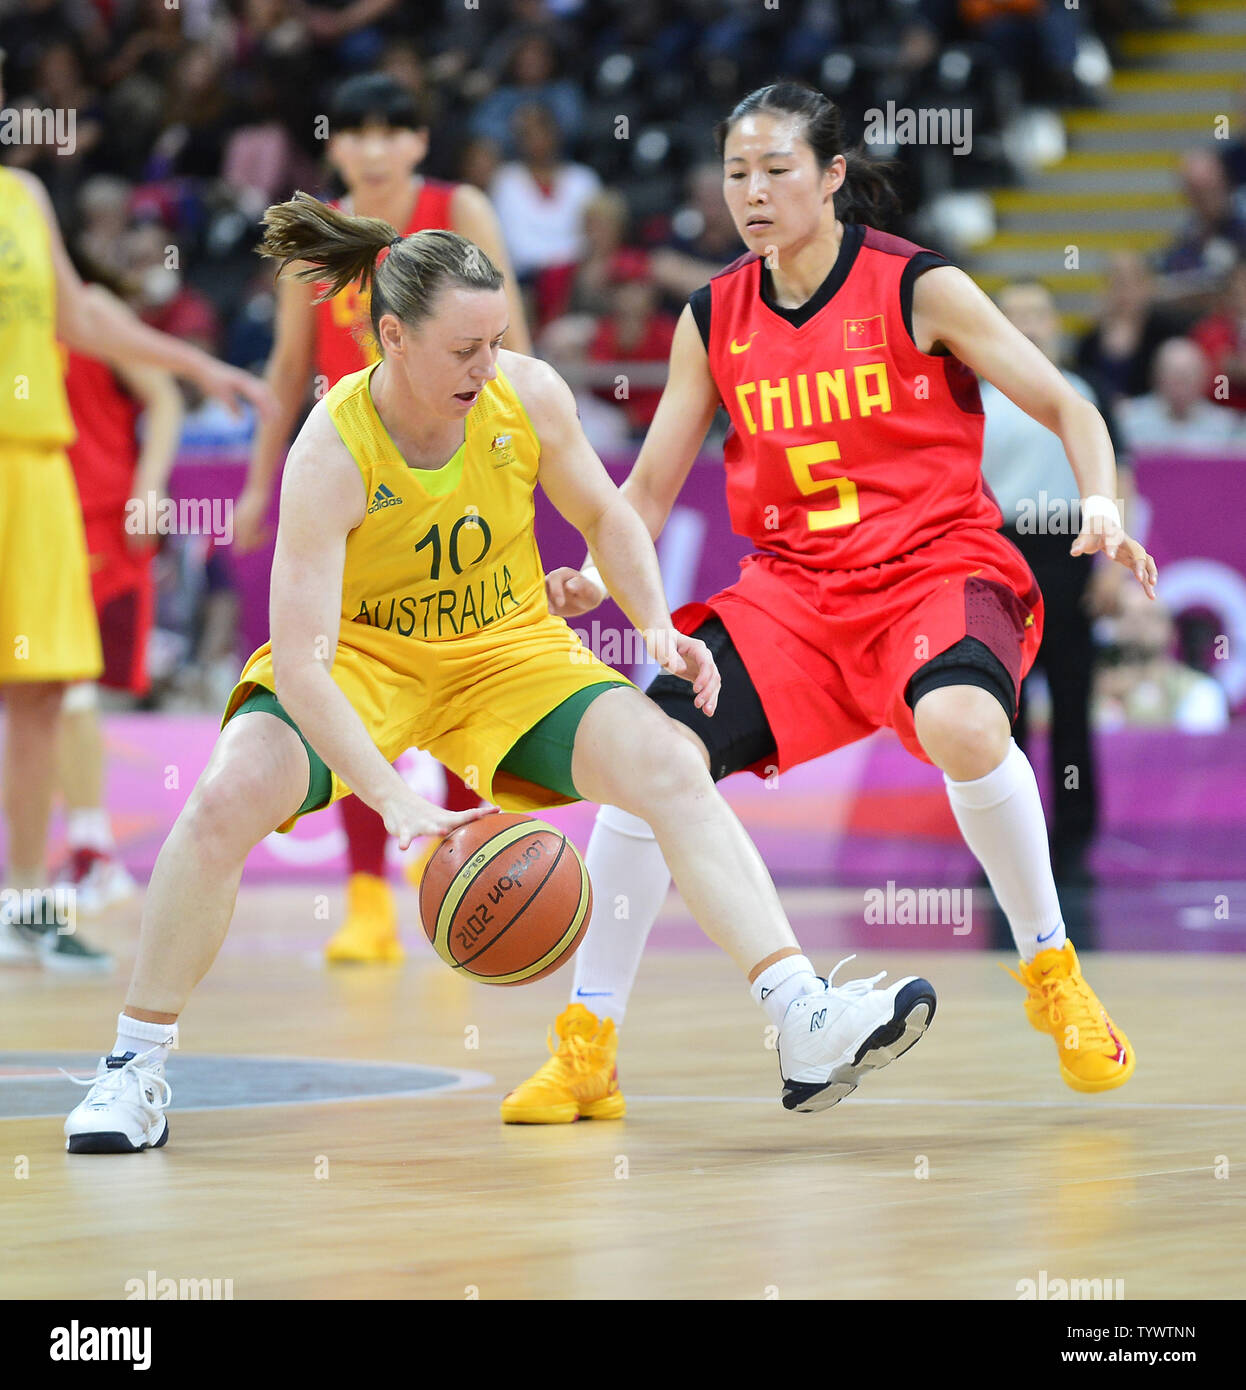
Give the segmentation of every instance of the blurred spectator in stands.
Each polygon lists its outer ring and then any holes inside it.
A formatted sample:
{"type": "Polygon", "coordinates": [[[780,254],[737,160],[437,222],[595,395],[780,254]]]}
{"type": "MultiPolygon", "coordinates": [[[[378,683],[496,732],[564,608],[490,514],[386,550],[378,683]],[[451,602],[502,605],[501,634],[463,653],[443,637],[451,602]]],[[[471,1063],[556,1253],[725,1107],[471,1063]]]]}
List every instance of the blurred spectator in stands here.
{"type": "Polygon", "coordinates": [[[559,75],[560,57],[553,41],[544,29],[526,31],[516,36],[499,86],[479,103],[472,116],[470,128],[474,135],[490,138],[501,146],[506,156],[523,158],[522,142],[515,119],[521,108],[539,103],[552,114],[559,135],[566,142],[577,134],[583,103],[581,91],[573,80],[559,75]]]}
{"type": "Polygon", "coordinates": [[[630,213],[625,198],[617,191],[604,189],[583,206],[582,223],[585,251],[576,269],[569,298],[568,313],[598,315],[611,311],[616,302],[615,287],[624,280],[650,277],[650,254],[641,248],[625,245],[630,213]]]}
{"type": "Polygon", "coordinates": [[[1229,184],[1235,190],[1246,190],[1246,81],[1244,79],[1240,95],[1238,110],[1234,124],[1236,132],[1233,139],[1224,144],[1219,151],[1219,156],[1224,167],[1229,184]]]}
{"type": "Polygon", "coordinates": [[[1246,411],[1246,257],[1237,262],[1227,277],[1221,308],[1198,323],[1188,336],[1202,349],[1208,360],[1210,369],[1209,398],[1241,412],[1246,411]]]}
{"type": "Polygon", "coordinates": [[[1162,344],[1155,357],[1152,392],[1123,402],[1119,410],[1120,428],[1131,451],[1220,451],[1241,440],[1236,413],[1225,406],[1206,400],[1212,372],[1206,355],[1198,345],[1186,338],[1172,338],[1162,344]]]}
{"type": "Polygon", "coordinates": [[[1154,303],[1154,276],[1142,255],[1126,250],[1110,257],[1107,286],[1098,321],[1079,341],[1075,355],[1075,368],[1115,403],[1126,397],[1143,395],[1149,388],[1153,358],[1161,343],[1180,330],[1173,318],[1154,303]]]}
{"type": "Polygon", "coordinates": [[[266,67],[260,72],[252,92],[250,119],[236,126],[228,136],[222,157],[221,180],[233,196],[234,203],[252,220],[257,220],[267,207],[290,196],[296,188],[316,187],[321,179],[317,164],[295,141],[290,131],[288,113],[282,113],[282,89],[266,67]]]}
{"type": "Polygon", "coordinates": [[[1229,707],[1224,689],[1211,677],[1175,659],[1175,627],[1163,603],[1149,600],[1138,585],[1129,585],[1122,589],[1120,611],[1110,622],[1112,641],[1102,652],[1095,680],[1094,714],[1096,727],[1172,727],[1188,733],[1217,733],[1229,726],[1229,707]]]}
{"type": "Polygon", "coordinates": [[[500,147],[493,141],[482,137],[475,137],[466,142],[460,150],[456,172],[459,181],[471,184],[487,194],[502,163],[500,147]]]}
{"type": "MultiPolygon", "coordinates": [[[[1068,553],[1080,526],[1080,491],[1059,437],[1035,421],[990,383],[982,382],[981,395],[984,415],[983,472],[1004,514],[1004,534],[1015,543],[1031,567],[1042,591],[1045,608],[1044,638],[1036,662],[1046,675],[1051,703],[1052,862],[1058,879],[1074,884],[1087,881],[1085,857],[1098,828],[1098,798],[1095,750],[1090,735],[1090,702],[1094,662],[1090,608],[1115,604],[1125,569],[1102,559],[1104,573],[1121,572],[1092,589],[1095,558],[1068,553]]],[[[1060,321],[1050,291],[1038,283],[1020,282],[1007,286],[999,295],[1000,310],[1054,363],[1060,360],[1060,321]]],[[[1075,390],[1100,408],[1111,428],[1111,409],[1089,383],[1071,371],[1061,370],[1075,390]]],[[[1023,682],[1013,737],[1023,746],[1028,735],[1028,682],[1023,682]]],[[[1118,478],[1123,499],[1133,494],[1118,458],[1118,478]]]]}
{"type": "Polygon", "coordinates": [[[37,105],[55,110],[75,111],[74,149],[69,155],[55,154],[55,166],[58,176],[76,171],[75,166],[94,167],[90,157],[104,135],[104,114],[100,92],[87,78],[83,58],[77,45],[67,38],[61,37],[42,50],[37,66],[34,93],[37,105]]]}
{"type": "Polygon", "coordinates": [[[600,320],[588,351],[590,362],[650,364],[657,369],[657,382],[630,381],[625,366],[621,383],[617,379],[612,387],[597,386],[594,392],[601,401],[619,401],[633,441],[642,437],[652,420],[661,396],[677,318],[660,309],[658,288],[647,278],[643,265],[616,260],[609,288],[610,309],[600,320]]]}
{"type": "Polygon", "coordinates": [[[207,40],[185,46],[169,75],[165,126],[152,150],[145,176],[158,181],[176,176],[212,180],[219,172],[226,141],[236,118],[226,83],[225,52],[215,41],[207,40]]]}
{"type": "Polygon", "coordinates": [[[585,205],[601,190],[601,181],[591,168],[562,159],[558,126],[547,107],[533,104],[519,108],[513,117],[520,160],[501,165],[489,189],[520,284],[533,290],[535,304],[533,317],[539,327],[565,312],[577,264],[584,251],[582,220],[585,205]]]}
{"type": "Polygon", "coordinates": [[[689,296],[744,250],[723,196],[723,171],[720,163],[705,162],[695,166],[688,175],[688,204],[677,211],[672,221],[672,234],[666,246],[653,252],[652,262],[655,278],[669,298],[670,306],[681,309],[689,296]]]}
{"type": "Polygon", "coordinates": [[[1072,104],[1093,101],[1095,96],[1075,74],[1078,45],[1083,30],[1078,7],[1061,0],[916,0],[916,17],[900,36],[899,55],[902,67],[915,72],[934,62],[945,47],[958,40],[976,40],[993,50],[1001,62],[1024,79],[1028,98],[1037,102],[1072,104]]]}
{"type": "Polygon", "coordinates": [[[220,325],[217,313],[211,302],[183,281],[181,250],[172,240],[166,228],[156,222],[147,222],[131,231],[126,238],[126,273],[138,286],[136,306],[145,322],[160,330],[185,339],[192,339],[214,354],[219,348],[220,325]]]}
{"type": "Polygon", "coordinates": [[[136,76],[161,88],[187,39],[183,29],[183,12],[180,7],[167,5],[164,0],[139,0],[118,22],[112,53],[101,74],[103,84],[112,87],[136,76]]]}
{"type": "Polygon", "coordinates": [[[101,173],[85,181],[79,191],[74,222],[79,228],[77,242],[87,261],[111,276],[120,276],[125,269],[125,238],[130,225],[131,207],[131,187],[125,180],[101,173]]]}
{"type": "Polygon", "coordinates": [[[1246,254],[1246,218],[1235,206],[1223,163],[1215,151],[1202,147],[1183,156],[1178,170],[1182,191],[1191,211],[1185,226],[1161,256],[1159,267],[1166,277],[1165,296],[1196,310],[1209,306],[1206,297],[1214,291],[1220,279],[1238,258],[1246,254]]]}
{"type": "Polygon", "coordinates": [[[400,0],[322,0],[314,4],[301,0],[292,0],[293,11],[316,45],[329,49],[336,66],[353,69],[375,66],[380,62],[384,47],[384,22],[398,6],[400,0]]]}

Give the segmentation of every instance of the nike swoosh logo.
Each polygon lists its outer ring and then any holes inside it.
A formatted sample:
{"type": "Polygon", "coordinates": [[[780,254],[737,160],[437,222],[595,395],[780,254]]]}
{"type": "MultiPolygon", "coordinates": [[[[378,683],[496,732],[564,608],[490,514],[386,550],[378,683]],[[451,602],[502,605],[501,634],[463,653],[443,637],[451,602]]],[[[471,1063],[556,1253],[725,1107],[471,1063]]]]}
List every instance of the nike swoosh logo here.
{"type": "Polygon", "coordinates": [[[584,991],[577,988],[576,992],[576,996],[580,998],[591,997],[605,997],[612,993],[612,991],[584,991]]]}
{"type": "Polygon", "coordinates": [[[1045,935],[1038,935],[1035,939],[1040,943],[1041,943],[1052,938],[1056,934],[1059,929],[1055,928],[1045,935]]]}
{"type": "Polygon", "coordinates": [[[756,336],[756,330],[744,344],[739,344],[734,338],[729,345],[729,351],[733,354],[738,354],[747,351],[751,346],[752,339],[756,336]]]}

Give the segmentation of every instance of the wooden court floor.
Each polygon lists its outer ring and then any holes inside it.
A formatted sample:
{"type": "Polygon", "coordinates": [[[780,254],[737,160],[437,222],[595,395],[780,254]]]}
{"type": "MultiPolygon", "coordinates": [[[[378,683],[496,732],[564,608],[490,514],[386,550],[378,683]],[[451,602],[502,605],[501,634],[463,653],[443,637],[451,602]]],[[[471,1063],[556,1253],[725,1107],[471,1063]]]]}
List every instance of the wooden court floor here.
{"type": "MultiPolygon", "coordinates": [[[[1136,1077],[1115,1095],[1084,1098],[1060,1083],[1052,1042],[1029,1029],[999,954],[862,952],[847,974],[920,970],[940,993],[936,1022],[917,1048],[832,1111],[808,1117],[779,1107],[776,1057],[764,1047],[764,1022],[726,959],[711,951],[650,951],[624,1031],[619,1071],[630,1109],[625,1121],[550,1127],[502,1127],[499,1096],[542,1059],[544,1030],[565,1000],[565,975],[509,991],[471,985],[451,975],[418,939],[405,967],[327,971],[314,950],[325,933],[306,888],[247,888],[223,954],[190,1005],[169,1073],[175,1094],[168,1147],[136,1156],[67,1156],[60,1121],[81,1093],[65,1082],[61,1115],[0,1120],[0,1224],[12,1256],[0,1263],[0,1297],[120,1298],[132,1278],[230,1279],[234,1298],[938,1298],[1017,1299],[1022,1280],[1122,1279],[1124,1298],[1239,1298],[1246,1294],[1246,1079],[1241,1022],[1246,956],[1150,955],[1087,956],[1087,972],[1140,1054],[1136,1077]],[[486,1074],[492,1080],[425,1096],[276,1105],[244,1092],[245,1109],[178,1110],[178,1064],[191,1053],[230,1056],[398,1061],[486,1074]]],[[[122,956],[118,978],[79,983],[12,968],[0,972],[0,1050],[78,1053],[108,1047],[132,951],[136,914],[124,909],[93,933],[122,956]]],[[[415,923],[413,894],[401,891],[408,922],[415,923]]]]}

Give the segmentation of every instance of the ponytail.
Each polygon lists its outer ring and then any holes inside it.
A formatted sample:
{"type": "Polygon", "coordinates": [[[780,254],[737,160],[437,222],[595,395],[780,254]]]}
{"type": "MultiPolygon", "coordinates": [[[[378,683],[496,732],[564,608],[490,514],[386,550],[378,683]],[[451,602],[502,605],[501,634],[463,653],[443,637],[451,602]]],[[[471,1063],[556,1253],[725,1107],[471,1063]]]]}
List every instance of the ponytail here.
{"type": "Polygon", "coordinates": [[[406,325],[413,328],[432,314],[437,293],[449,286],[494,291],[503,285],[503,276],[484,251],[468,239],[448,229],[425,229],[403,238],[382,219],[352,216],[299,191],[289,201],[270,207],[263,218],[264,235],[258,254],[280,262],[278,274],[293,262],[306,263],[293,273],[299,280],[328,283],[315,302],[331,299],[354,282],[371,292],[372,333],[379,343],[378,321],[386,313],[393,313],[406,325]]]}

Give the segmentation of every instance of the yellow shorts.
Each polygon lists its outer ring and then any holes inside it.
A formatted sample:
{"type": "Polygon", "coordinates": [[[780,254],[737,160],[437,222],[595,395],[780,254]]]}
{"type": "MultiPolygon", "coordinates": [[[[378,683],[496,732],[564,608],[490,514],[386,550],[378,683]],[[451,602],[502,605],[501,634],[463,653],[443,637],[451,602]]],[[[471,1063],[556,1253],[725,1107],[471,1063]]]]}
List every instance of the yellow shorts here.
{"type": "Polygon", "coordinates": [[[0,439],[0,683],[39,681],[73,681],[99,677],[103,664],[96,613],[92,597],[83,521],[72,470],[64,449],[0,439]]]}
{"type": "MultiPolygon", "coordinates": [[[[570,803],[573,798],[499,771],[498,766],[522,736],[570,696],[587,687],[610,681],[632,684],[588,651],[562,619],[547,614],[497,635],[419,643],[388,632],[362,627],[354,645],[339,641],[331,673],[384,757],[391,762],[409,748],[418,747],[430,754],[487,800],[508,811],[528,811],[570,803]]],[[[257,685],[275,692],[270,643],[250,657],[227,703],[222,728],[257,685]]],[[[350,789],[334,771],[331,802],[350,794],[350,789]]],[[[291,829],[297,815],[278,828],[291,829]]]]}

